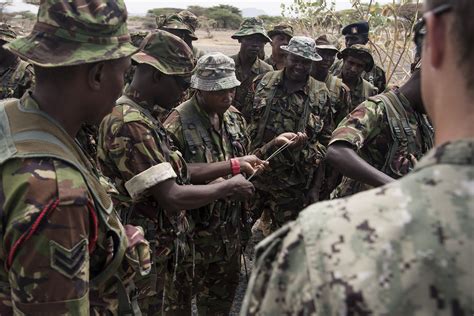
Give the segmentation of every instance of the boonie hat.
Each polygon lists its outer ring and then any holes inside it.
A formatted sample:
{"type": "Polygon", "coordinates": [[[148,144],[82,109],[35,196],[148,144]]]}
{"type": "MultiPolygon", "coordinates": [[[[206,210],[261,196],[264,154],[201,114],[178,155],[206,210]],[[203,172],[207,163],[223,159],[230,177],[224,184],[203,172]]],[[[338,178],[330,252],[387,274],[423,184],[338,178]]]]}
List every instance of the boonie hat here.
{"type": "Polygon", "coordinates": [[[356,44],[346,48],[336,56],[340,59],[346,58],[344,57],[349,56],[353,56],[353,57],[362,59],[366,62],[366,66],[365,71],[367,72],[371,71],[374,65],[374,60],[370,51],[366,46],[358,44],[356,44]]]}
{"type": "Polygon", "coordinates": [[[17,36],[15,32],[13,30],[10,25],[6,24],[0,24],[0,39],[1,41],[10,42],[16,38],[17,36]]]}
{"type": "Polygon", "coordinates": [[[193,88],[204,91],[216,91],[234,88],[240,85],[240,81],[236,78],[235,71],[235,64],[233,59],[219,52],[205,54],[199,59],[194,73],[191,78],[191,88],[193,88]]]}
{"type": "Polygon", "coordinates": [[[265,30],[263,20],[262,20],[258,18],[247,18],[242,22],[238,31],[231,36],[231,38],[236,39],[238,39],[245,36],[249,36],[255,34],[259,34],[263,36],[267,42],[271,42],[270,38],[265,30]]]}
{"type": "Polygon", "coordinates": [[[198,38],[195,33],[198,26],[198,20],[196,16],[192,12],[184,10],[176,14],[171,15],[167,17],[163,16],[157,18],[157,25],[159,29],[172,30],[172,29],[186,31],[192,40],[197,40],[198,38]]]}
{"type": "Polygon", "coordinates": [[[146,43],[141,51],[132,56],[132,60],[140,64],[148,64],[166,75],[171,75],[190,76],[194,68],[195,64],[192,50],[189,47],[182,39],[166,31],[161,30],[157,30],[151,33],[142,41],[146,43]]]}
{"type": "Polygon", "coordinates": [[[303,36],[294,36],[290,41],[288,45],[284,45],[280,46],[281,49],[287,52],[304,58],[313,61],[321,61],[322,59],[320,55],[316,51],[316,45],[315,41],[311,38],[303,36]]]}
{"type": "Polygon", "coordinates": [[[42,0],[39,7],[37,19],[32,31],[28,36],[14,40],[5,47],[30,63],[44,67],[50,67],[69,66],[100,61],[116,59],[129,56],[139,50],[131,44],[126,22],[127,18],[127,11],[123,0],[97,0],[93,1],[73,0],[42,0]]]}
{"type": "Polygon", "coordinates": [[[271,38],[276,35],[281,34],[288,36],[291,38],[294,36],[294,31],[292,26],[287,24],[281,24],[274,26],[273,29],[268,32],[268,36],[271,38]]]}
{"type": "Polygon", "coordinates": [[[333,37],[329,35],[325,34],[324,34],[320,36],[315,40],[316,44],[316,48],[320,49],[331,50],[335,51],[336,53],[340,51],[336,45],[338,45],[337,40],[333,37]]]}

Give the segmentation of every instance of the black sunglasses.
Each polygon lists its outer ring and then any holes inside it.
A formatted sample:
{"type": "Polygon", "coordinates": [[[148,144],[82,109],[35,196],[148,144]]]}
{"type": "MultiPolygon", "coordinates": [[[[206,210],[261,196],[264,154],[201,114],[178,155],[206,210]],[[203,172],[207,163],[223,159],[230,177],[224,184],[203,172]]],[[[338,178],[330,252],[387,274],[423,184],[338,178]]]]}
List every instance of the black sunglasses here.
{"type": "MultiPolygon", "coordinates": [[[[426,19],[423,17],[421,17],[416,24],[414,30],[415,31],[414,38],[415,44],[419,43],[419,41],[423,40],[423,38],[426,34],[426,19]]],[[[444,14],[449,12],[453,9],[452,4],[446,3],[426,12],[431,12],[433,15],[438,17],[444,14]]]]}

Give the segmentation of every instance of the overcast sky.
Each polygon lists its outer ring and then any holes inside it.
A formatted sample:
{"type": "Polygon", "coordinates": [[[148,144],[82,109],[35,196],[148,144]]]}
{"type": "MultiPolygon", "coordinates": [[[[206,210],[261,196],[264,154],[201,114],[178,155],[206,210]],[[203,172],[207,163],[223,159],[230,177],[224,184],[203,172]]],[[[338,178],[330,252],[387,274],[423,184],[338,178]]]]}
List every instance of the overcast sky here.
{"type": "MultiPolygon", "coordinates": [[[[198,5],[206,7],[222,4],[229,4],[237,7],[241,9],[250,8],[256,8],[264,11],[269,15],[278,15],[281,13],[280,4],[284,3],[289,6],[294,0],[282,0],[278,1],[272,0],[195,0],[191,1],[185,0],[177,0],[173,1],[165,0],[125,0],[128,11],[132,14],[145,14],[149,9],[161,7],[168,7],[185,8],[190,5],[198,5]]],[[[22,3],[22,0],[13,0],[13,5],[7,10],[12,11],[21,11],[28,10],[36,12],[36,7],[22,3]]],[[[351,8],[350,0],[336,0],[336,6],[337,10],[351,8]]],[[[392,0],[376,0],[380,3],[386,3],[392,0]]]]}

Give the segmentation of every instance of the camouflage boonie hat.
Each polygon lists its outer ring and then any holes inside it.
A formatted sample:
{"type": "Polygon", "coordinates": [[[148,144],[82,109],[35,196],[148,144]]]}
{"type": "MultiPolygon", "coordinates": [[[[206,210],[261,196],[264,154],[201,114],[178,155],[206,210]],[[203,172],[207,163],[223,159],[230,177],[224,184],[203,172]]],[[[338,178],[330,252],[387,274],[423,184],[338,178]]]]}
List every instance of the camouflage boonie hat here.
{"type": "Polygon", "coordinates": [[[203,91],[216,91],[234,88],[240,85],[240,81],[236,78],[235,71],[235,63],[233,59],[219,52],[209,53],[203,56],[199,59],[194,73],[191,78],[191,87],[203,91]]]}
{"type": "Polygon", "coordinates": [[[288,45],[284,45],[280,46],[281,49],[287,52],[304,58],[313,61],[321,61],[322,59],[320,55],[316,51],[316,45],[315,41],[311,38],[303,36],[294,36],[290,41],[288,45]]]}
{"type": "Polygon", "coordinates": [[[131,43],[136,47],[141,47],[141,44],[149,32],[145,31],[138,31],[136,32],[130,33],[131,39],[131,43]]]}
{"type": "Polygon", "coordinates": [[[196,16],[192,12],[184,10],[176,14],[171,15],[167,17],[163,16],[157,17],[157,27],[160,29],[168,30],[170,29],[186,31],[192,40],[196,40],[199,38],[195,35],[195,31],[198,26],[198,20],[196,16]]]}
{"type": "Polygon", "coordinates": [[[276,35],[281,34],[288,36],[291,38],[294,36],[294,31],[292,26],[287,24],[281,24],[274,26],[273,29],[268,32],[268,36],[271,38],[276,35]]]}
{"type": "Polygon", "coordinates": [[[31,33],[25,37],[16,39],[5,47],[30,63],[44,67],[50,67],[69,66],[100,61],[116,59],[129,56],[139,50],[131,44],[126,22],[127,18],[127,11],[123,0],[97,0],[93,1],[75,0],[42,0],[40,4],[36,22],[31,33]]]}
{"type": "Polygon", "coordinates": [[[356,58],[362,59],[366,62],[366,66],[365,71],[367,72],[371,71],[374,65],[374,60],[370,51],[366,46],[360,44],[356,44],[346,48],[344,50],[340,52],[337,56],[339,59],[343,59],[347,56],[352,56],[356,58]]]}
{"type": "Polygon", "coordinates": [[[17,36],[15,32],[13,30],[10,25],[6,24],[0,24],[0,41],[4,41],[8,43],[15,39],[17,36]]]}
{"type": "Polygon", "coordinates": [[[337,40],[333,36],[324,34],[320,36],[315,40],[317,49],[331,50],[336,52],[337,53],[339,52],[339,48],[337,47],[338,43],[337,40]]]}
{"type": "Polygon", "coordinates": [[[161,72],[167,75],[171,75],[190,76],[194,68],[195,63],[192,51],[184,41],[178,37],[166,31],[160,30],[156,30],[148,35],[144,40],[146,44],[140,52],[132,56],[132,60],[140,64],[148,64],[159,70],[161,72]]]}
{"type": "Polygon", "coordinates": [[[238,31],[231,36],[231,38],[236,39],[238,39],[242,37],[249,36],[255,34],[259,34],[263,36],[267,42],[271,42],[270,38],[267,34],[266,29],[265,31],[263,20],[262,20],[258,18],[247,18],[242,22],[238,31]]]}

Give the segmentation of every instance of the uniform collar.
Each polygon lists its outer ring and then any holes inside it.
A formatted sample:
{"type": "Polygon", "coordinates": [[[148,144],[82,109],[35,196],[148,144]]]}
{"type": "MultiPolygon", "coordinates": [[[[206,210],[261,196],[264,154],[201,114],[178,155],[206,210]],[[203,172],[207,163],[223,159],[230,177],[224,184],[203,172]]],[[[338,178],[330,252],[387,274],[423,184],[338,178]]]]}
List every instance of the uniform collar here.
{"type": "Polygon", "coordinates": [[[452,142],[447,142],[441,145],[437,146],[428,152],[420,161],[415,167],[415,170],[418,170],[432,166],[440,164],[459,165],[474,166],[474,137],[469,139],[465,139],[452,142]]]}
{"type": "MultiPolygon", "coordinates": [[[[309,95],[310,91],[310,81],[312,80],[316,80],[309,75],[305,85],[296,90],[291,93],[301,92],[300,91],[304,93],[305,95],[309,95]]],[[[286,68],[283,68],[280,72],[278,80],[278,85],[282,88],[284,87],[284,83],[285,77],[284,73],[286,68]]]]}
{"type": "MultiPolygon", "coordinates": [[[[257,57],[254,63],[252,64],[251,68],[251,72],[255,74],[260,74],[261,62],[261,60],[257,57]]],[[[241,65],[240,52],[236,55],[235,64],[236,69],[240,68],[241,65]]]]}

